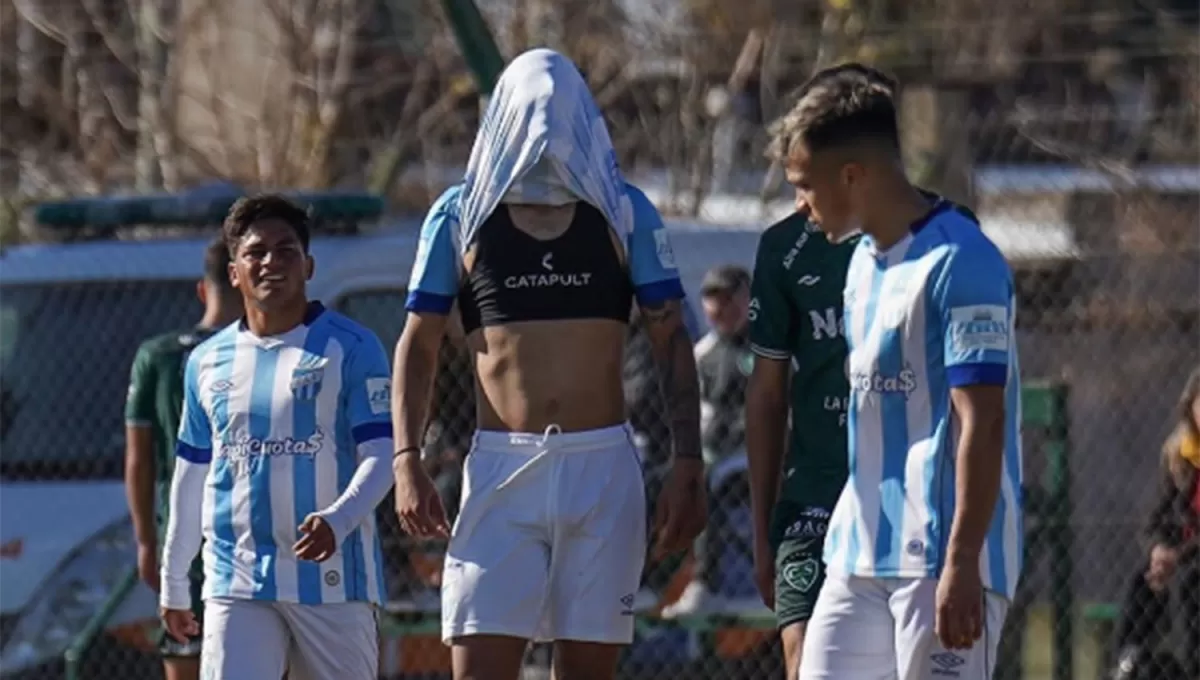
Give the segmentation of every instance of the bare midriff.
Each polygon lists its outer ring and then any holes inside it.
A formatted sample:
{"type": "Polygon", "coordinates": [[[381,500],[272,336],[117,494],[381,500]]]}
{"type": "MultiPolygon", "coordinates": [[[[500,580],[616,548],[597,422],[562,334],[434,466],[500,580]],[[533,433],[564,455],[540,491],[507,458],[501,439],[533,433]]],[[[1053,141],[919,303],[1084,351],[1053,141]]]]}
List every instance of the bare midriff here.
{"type": "Polygon", "coordinates": [[[483,430],[541,433],[554,424],[564,432],[591,430],[620,424],[626,419],[622,375],[626,325],[615,320],[585,319],[578,320],[531,321],[484,327],[472,332],[467,339],[475,364],[478,427],[483,430]]]}

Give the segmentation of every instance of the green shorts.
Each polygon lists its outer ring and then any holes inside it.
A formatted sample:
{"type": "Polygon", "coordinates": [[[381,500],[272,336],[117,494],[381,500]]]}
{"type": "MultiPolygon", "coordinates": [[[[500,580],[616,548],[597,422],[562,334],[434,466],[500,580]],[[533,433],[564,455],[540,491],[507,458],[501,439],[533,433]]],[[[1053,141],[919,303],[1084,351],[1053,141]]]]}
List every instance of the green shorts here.
{"type": "Polygon", "coordinates": [[[772,545],[775,555],[776,576],[775,583],[775,612],[779,629],[811,619],[818,594],[825,578],[825,566],[823,562],[823,546],[831,510],[818,506],[793,505],[789,503],[778,506],[773,520],[772,545]]]}
{"type": "MultiPolygon", "coordinates": [[[[191,637],[186,643],[180,643],[162,630],[158,647],[160,655],[165,658],[200,658],[202,634],[191,637]]],[[[202,561],[198,556],[191,566],[189,573],[191,604],[191,610],[197,621],[203,627],[203,602],[201,597],[203,584],[203,568],[202,561]]]]}

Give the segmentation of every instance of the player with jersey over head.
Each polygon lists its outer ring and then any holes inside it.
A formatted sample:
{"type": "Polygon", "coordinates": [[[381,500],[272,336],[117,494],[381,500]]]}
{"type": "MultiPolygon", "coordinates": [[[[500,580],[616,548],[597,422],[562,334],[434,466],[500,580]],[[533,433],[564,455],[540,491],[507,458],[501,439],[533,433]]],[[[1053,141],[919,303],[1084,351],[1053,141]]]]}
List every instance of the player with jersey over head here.
{"type": "Polygon", "coordinates": [[[828,519],[846,481],[846,407],[848,388],[845,370],[846,348],[841,326],[842,294],[846,270],[857,236],[839,244],[831,243],[807,218],[804,205],[799,211],[767,229],[760,239],[753,278],[751,308],[751,346],[756,357],[747,392],[747,449],[750,465],[756,580],[765,603],[775,610],[789,679],[796,677],[805,630],[824,579],[822,552],[828,519]]]}
{"type": "Polygon", "coordinates": [[[817,225],[835,242],[860,229],[863,234],[851,257],[844,296],[844,327],[849,347],[848,480],[831,517],[824,552],[827,575],[805,636],[800,669],[801,680],[913,680],[952,676],[980,680],[991,677],[1000,632],[1021,571],[1022,475],[1019,422],[1019,379],[1014,333],[1014,284],[1007,262],[970,213],[914,187],[904,174],[892,88],[853,70],[845,70],[808,88],[777,129],[777,146],[785,151],[785,173],[817,225]]]}
{"type": "Polygon", "coordinates": [[[662,520],[659,543],[663,550],[685,549],[705,523],[703,464],[700,456],[698,382],[682,309],[684,295],[667,234],[655,207],[620,175],[605,124],[575,64],[551,50],[535,49],[518,56],[503,72],[483,118],[462,183],[444,193],[427,215],[409,287],[408,315],[395,357],[396,510],[404,530],[416,535],[446,534],[445,514],[419,455],[446,317],[457,302],[474,362],[478,429],[466,463],[461,507],[450,537],[442,578],[442,637],[451,647],[455,678],[516,680],[529,640],[554,641],[554,673],[561,678],[612,678],[621,647],[632,641],[634,609],[646,548],[646,499],[639,458],[626,419],[622,369],[627,328],[636,298],[659,367],[676,457],[659,504],[662,520]]]}
{"type": "Polygon", "coordinates": [[[245,316],[201,344],[189,356],[162,571],[161,602],[165,627],[180,641],[197,632],[188,594],[188,565],[203,541],[205,622],[201,667],[205,679],[280,678],[287,668],[293,678],[316,680],[369,680],[379,672],[376,609],[384,594],[382,559],[373,511],[391,487],[390,374],[386,353],[371,331],[307,298],[306,284],[315,267],[309,252],[310,225],[306,211],[281,197],[269,195],[238,200],[224,223],[224,237],[232,259],[230,277],[244,299],[245,316]]]}
{"type": "MultiPolygon", "coordinates": [[[[218,237],[205,251],[203,280],[197,283],[197,294],[204,307],[204,314],[196,326],[163,334],[145,341],[138,349],[132,367],[125,411],[126,431],[126,492],[138,547],[138,572],[143,582],[158,592],[160,584],[159,553],[161,533],[165,528],[176,441],[184,396],[184,365],[191,351],[220,328],[232,322],[242,313],[242,299],[230,282],[228,269],[230,257],[223,240],[218,237]]],[[[193,680],[199,677],[200,635],[195,635],[180,643],[169,635],[164,635],[159,648],[167,680],[193,680]]],[[[189,572],[191,591],[191,609],[198,622],[202,619],[201,589],[204,568],[197,554],[189,572]]]]}

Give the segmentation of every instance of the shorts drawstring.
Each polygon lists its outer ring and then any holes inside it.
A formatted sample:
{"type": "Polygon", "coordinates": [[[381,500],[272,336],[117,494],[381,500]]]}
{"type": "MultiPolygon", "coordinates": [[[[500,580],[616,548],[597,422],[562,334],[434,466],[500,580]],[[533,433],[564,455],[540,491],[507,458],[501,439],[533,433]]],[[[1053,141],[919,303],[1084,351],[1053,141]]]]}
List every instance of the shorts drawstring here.
{"type": "Polygon", "coordinates": [[[556,424],[550,424],[545,429],[537,443],[542,449],[505,478],[496,488],[497,491],[504,489],[519,476],[529,469],[539,461],[545,458],[551,449],[545,447],[552,436],[562,433],[561,427],[556,424]]]}

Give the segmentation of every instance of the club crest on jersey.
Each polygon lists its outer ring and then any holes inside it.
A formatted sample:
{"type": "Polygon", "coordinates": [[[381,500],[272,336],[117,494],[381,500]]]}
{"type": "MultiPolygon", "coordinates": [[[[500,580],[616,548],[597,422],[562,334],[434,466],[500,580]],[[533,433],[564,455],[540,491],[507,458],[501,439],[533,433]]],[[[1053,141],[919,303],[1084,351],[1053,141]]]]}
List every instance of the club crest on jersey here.
{"type": "Polygon", "coordinates": [[[808,592],[817,582],[819,575],[819,566],[815,558],[805,558],[797,562],[794,562],[785,566],[782,575],[785,581],[794,588],[801,592],[808,592]]]}
{"type": "Polygon", "coordinates": [[[290,383],[290,389],[294,398],[299,401],[310,401],[316,399],[320,392],[323,381],[324,371],[327,359],[320,360],[298,366],[293,370],[290,383]]]}

